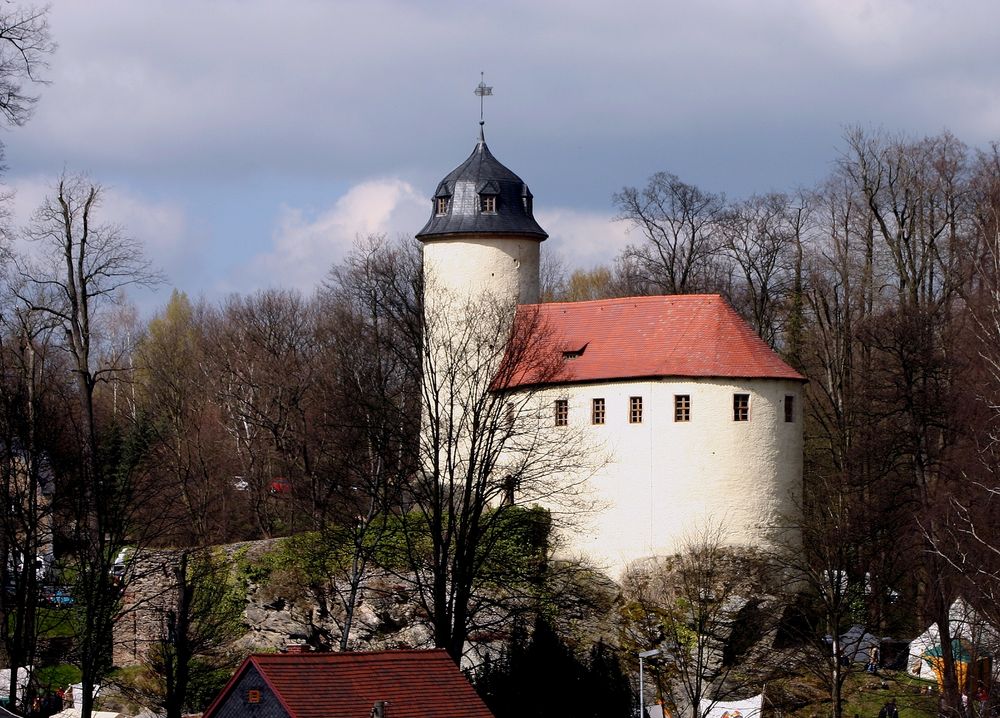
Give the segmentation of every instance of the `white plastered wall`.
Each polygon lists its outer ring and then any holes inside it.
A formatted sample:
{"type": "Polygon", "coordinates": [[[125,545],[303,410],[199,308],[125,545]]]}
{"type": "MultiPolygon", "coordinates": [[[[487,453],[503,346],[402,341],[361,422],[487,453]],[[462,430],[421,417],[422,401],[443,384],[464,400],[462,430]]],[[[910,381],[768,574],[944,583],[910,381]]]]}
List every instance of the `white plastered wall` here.
{"type": "Polygon", "coordinates": [[[686,539],[709,527],[722,526],[726,541],[735,545],[766,546],[780,539],[800,506],[802,475],[802,384],[795,381],[768,379],[661,379],[646,381],[574,385],[545,388],[537,399],[553,408],[548,414],[554,432],[567,430],[553,425],[555,399],[569,400],[569,429],[580,428],[608,455],[608,461],[591,480],[594,497],[602,507],[580,521],[578,528],[565,536],[567,553],[587,556],[616,576],[629,562],[652,555],[666,555],[678,552],[686,539]],[[733,419],[733,394],[750,394],[750,421],[738,422],[733,419]],[[680,394],[691,396],[691,421],[674,422],[674,396],[680,394]],[[643,397],[643,423],[629,424],[629,399],[634,396],[643,397]],[[591,399],[605,398],[606,424],[591,424],[591,399]],[[784,396],[794,396],[794,421],[785,423],[784,396]]]}
{"type": "Polygon", "coordinates": [[[539,297],[539,239],[464,235],[459,239],[436,239],[425,241],[423,248],[424,272],[428,288],[426,300],[432,303],[435,295],[461,297],[470,300],[485,293],[498,297],[509,297],[518,304],[538,303],[539,297]]]}

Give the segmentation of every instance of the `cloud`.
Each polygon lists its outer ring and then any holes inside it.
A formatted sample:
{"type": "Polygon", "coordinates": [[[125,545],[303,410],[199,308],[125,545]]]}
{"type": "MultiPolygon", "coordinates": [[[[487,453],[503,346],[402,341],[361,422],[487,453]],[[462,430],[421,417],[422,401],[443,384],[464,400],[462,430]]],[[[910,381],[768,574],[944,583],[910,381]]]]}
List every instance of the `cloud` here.
{"type": "Polygon", "coordinates": [[[603,264],[610,264],[625,246],[635,241],[635,237],[630,234],[626,223],[613,220],[611,214],[566,208],[539,209],[536,213],[539,223],[550,234],[549,238],[542,246],[542,253],[552,253],[571,269],[592,267],[603,264]]]}
{"type": "Polygon", "coordinates": [[[272,239],[271,249],[252,257],[235,271],[235,278],[226,282],[228,291],[245,291],[272,286],[296,288],[306,292],[313,290],[324,278],[333,264],[342,259],[349,253],[357,238],[372,234],[383,234],[393,237],[401,234],[412,236],[426,220],[429,209],[429,201],[409,183],[399,178],[366,180],[352,187],[334,202],[332,206],[314,216],[299,208],[286,206],[282,208],[272,239]]]}
{"type": "MultiPolygon", "coordinates": [[[[221,290],[246,292],[273,286],[295,288],[308,293],[320,284],[333,264],[343,259],[351,250],[358,238],[371,234],[413,237],[427,219],[429,210],[427,198],[407,181],[399,178],[382,178],[363,182],[350,188],[328,208],[312,215],[299,208],[284,207],[274,229],[271,248],[250,258],[237,269],[221,290]]],[[[549,208],[536,211],[537,219],[551,236],[542,246],[542,252],[566,259],[571,259],[573,267],[588,267],[612,262],[622,248],[632,240],[625,224],[613,221],[609,214],[569,208],[549,208]]]]}
{"type": "Polygon", "coordinates": [[[628,240],[624,227],[608,218],[610,193],[665,169],[707,189],[735,196],[792,188],[822,179],[836,155],[844,127],[857,124],[919,135],[949,129],[974,146],[996,138],[1000,107],[1000,43],[993,42],[1000,4],[982,1],[949,5],[903,0],[775,0],[680,3],[640,0],[625,7],[596,0],[579,0],[568,13],[564,4],[513,0],[498,14],[492,5],[438,0],[412,4],[401,0],[289,0],[279,6],[268,0],[92,0],[52,4],[52,32],[60,47],[53,59],[32,121],[4,135],[8,164],[22,186],[66,166],[114,179],[122,193],[119,204],[134,235],[147,237],[173,282],[185,289],[242,290],[288,279],[297,286],[312,287],[360,232],[412,233],[422,225],[434,185],[473,148],[480,104],[472,93],[481,68],[496,92],[486,104],[487,135],[498,158],[529,182],[553,239],[544,245],[567,255],[567,264],[607,262],[628,240]]]}

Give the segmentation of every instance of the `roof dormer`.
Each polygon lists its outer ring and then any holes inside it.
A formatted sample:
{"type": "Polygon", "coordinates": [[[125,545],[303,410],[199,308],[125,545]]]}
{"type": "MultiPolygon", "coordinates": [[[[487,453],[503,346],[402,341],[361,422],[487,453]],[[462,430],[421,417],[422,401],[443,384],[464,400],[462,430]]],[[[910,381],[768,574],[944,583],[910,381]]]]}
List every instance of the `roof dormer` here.
{"type": "Polygon", "coordinates": [[[518,236],[544,240],[548,236],[533,218],[531,196],[526,184],[492,155],[482,134],[476,147],[468,159],[443,179],[439,184],[433,198],[433,209],[430,219],[416,236],[423,241],[461,234],[518,236]]]}

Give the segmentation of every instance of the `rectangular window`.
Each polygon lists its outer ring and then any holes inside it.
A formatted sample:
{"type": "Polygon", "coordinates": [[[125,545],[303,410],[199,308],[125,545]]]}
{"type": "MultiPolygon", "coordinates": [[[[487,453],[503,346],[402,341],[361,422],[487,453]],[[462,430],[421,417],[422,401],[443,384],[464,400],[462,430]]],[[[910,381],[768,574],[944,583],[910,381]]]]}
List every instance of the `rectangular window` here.
{"type": "Polygon", "coordinates": [[[483,195],[482,198],[482,211],[486,213],[492,213],[496,212],[496,197],[491,195],[483,195]]]}
{"type": "Polygon", "coordinates": [[[786,395],[784,398],[784,419],[786,423],[794,422],[794,396],[790,395],[786,395]]]}
{"type": "Polygon", "coordinates": [[[555,426],[568,426],[568,400],[564,399],[559,399],[555,401],[555,413],[554,411],[555,426]]]}
{"type": "Polygon", "coordinates": [[[439,197],[436,201],[436,214],[442,215],[447,213],[448,205],[448,201],[447,197],[439,197]]]}
{"type": "Polygon", "coordinates": [[[674,399],[675,407],[675,422],[686,422],[690,421],[690,412],[691,404],[690,395],[675,395],[674,399]]]}
{"type": "Polygon", "coordinates": [[[592,401],[592,424],[599,425],[605,424],[605,398],[594,398],[592,401]]]}
{"type": "Polygon", "coordinates": [[[733,395],[733,417],[734,421],[741,422],[749,421],[749,412],[750,394],[737,393],[733,395]]]}
{"type": "Polygon", "coordinates": [[[629,423],[635,424],[642,423],[642,397],[630,397],[629,408],[629,423]]]}

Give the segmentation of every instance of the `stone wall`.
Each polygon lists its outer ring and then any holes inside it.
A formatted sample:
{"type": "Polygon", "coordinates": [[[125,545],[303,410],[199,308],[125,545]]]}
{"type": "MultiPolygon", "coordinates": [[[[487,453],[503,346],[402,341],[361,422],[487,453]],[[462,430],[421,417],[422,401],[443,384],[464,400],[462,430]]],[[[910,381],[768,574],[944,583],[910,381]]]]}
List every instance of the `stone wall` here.
{"type": "MultiPolygon", "coordinates": [[[[341,634],[335,597],[317,594],[310,587],[277,578],[248,586],[244,615],[245,633],[233,648],[242,653],[285,649],[288,645],[304,642],[319,650],[338,647],[341,634]]],[[[166,637],[166,614],[176,600],[176,571],[181,552],[174,550],[147,553],[130,568],[135,574],[125,593],[125,613],[116,628],[113,659],[116,666],[136,665],[144,661],[151,647],[166,637]]],[[[422,616],[407,582],[383,574],[372,576],[361,591],[351,632],[350,648],[371,650],[406,647],[432,647],[433,634],[422,616]]],[[[236,560],[252,563],[276,546],[277,539],[216,547],[235,565],[236,560]]]]}

